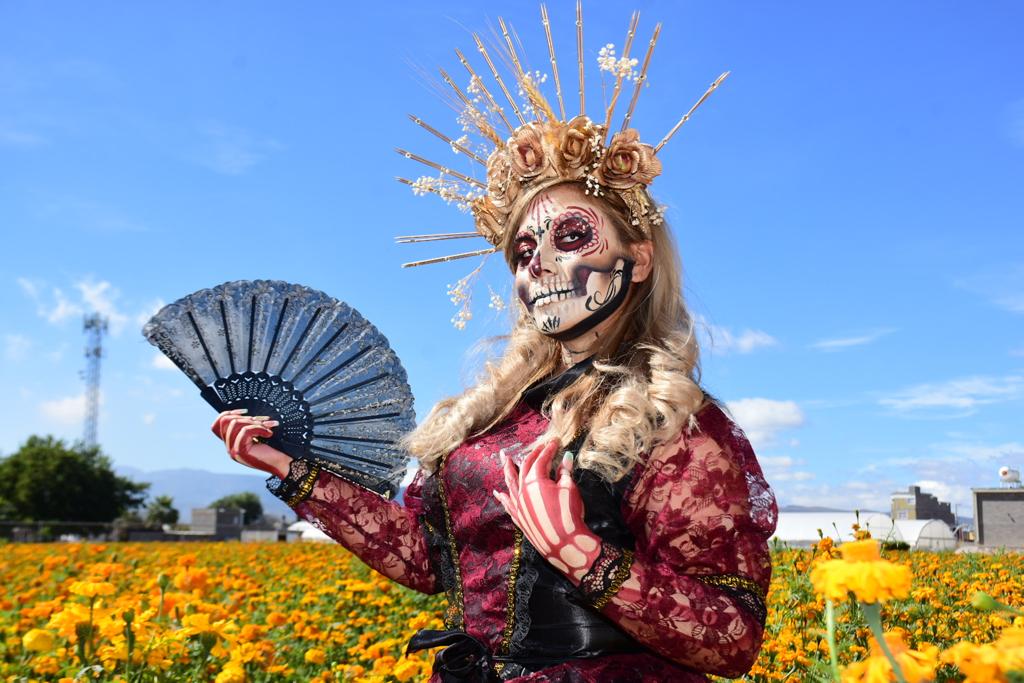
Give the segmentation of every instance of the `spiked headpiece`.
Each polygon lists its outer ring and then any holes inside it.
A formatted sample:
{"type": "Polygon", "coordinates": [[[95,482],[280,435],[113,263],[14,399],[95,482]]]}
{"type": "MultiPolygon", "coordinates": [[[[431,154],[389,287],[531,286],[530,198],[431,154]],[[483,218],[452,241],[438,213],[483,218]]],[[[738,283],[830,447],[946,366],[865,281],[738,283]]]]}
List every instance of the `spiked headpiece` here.
{"type": "MultiPolygon", "coordinates": [[[[459,119],[465,134],[455,140],[410,114],[410,120],[449,144],[454,153],[465,156],[483,168],[482,180],[402,149],[395,150],[407,158],[435,169],[440,175],[397,179],[411,187],[416,195],[435,194],[473,215],[475,231],[397,237],[399,243],[483,237],[492,247],[405,263],[403,268],[490,254],[504,248],[523,209],[538,192],[562,181],[582,181],[588,194],[599,196],[614,191],[629,208],[631,222],[646,234],[663,219],[646,190],[663,167],[656,155],[729,73],[722,73],[656,145],[644,144],[630,124],[662,26],[656,24],[638,73],[638,59],[629,57],[640,16],[634,11],[625,39],[622,56],[616,59],[614,45],[608,44],[599,50],[598,67],[615,77],[614,89],[599,122],[585,114],[582,4],[577,0],[576,14],[579,114],[571,118],[567,116],[547,9],[543,4],[540,9],[557,100],[558,113],[541,92],[547,75],[525,70],[519,55],[522,45],[515,31],[499,17],[498,52],[518,88],[518,104],[478,34],[473,35],[474,43],[519,125],[515,125],[460,50],[454,52],[471,79],[464,92],[443,68],[439,72],[460,111],[459,119]],[[625,81],[633,81],[633,94],[618,131],[609,137],[615,108],[625,81]],[[468,137],[471,132],[482,137],[482,144],[473,144],[468,137]],[[498,131],[503,128],[509,132],[504,139],[498,131]]],[[[448,292],[457,304],[469,280],[479,272],[479,267],[448,292]]]]}

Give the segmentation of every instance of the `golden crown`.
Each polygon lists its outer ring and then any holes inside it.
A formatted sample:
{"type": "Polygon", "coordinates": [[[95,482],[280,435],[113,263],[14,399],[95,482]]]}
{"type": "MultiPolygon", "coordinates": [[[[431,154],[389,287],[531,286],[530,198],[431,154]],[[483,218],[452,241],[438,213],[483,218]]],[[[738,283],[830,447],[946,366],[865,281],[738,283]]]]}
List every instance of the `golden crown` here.
{"type": "MultiPolygon", "coordinates": [[[[633,12],[620,57],[616,57],[614,44],[606,44],[598,53],[598,67],[616,79],[601,123],[586,116],[582,2],[577,0],[576,15],[579,115],[567,118],[547,8],[540,6],[558,107],[558,114],[541,91],[547,75],[525,69],[518,53],[523,47],[515,31],[499,16],[500,37],[494,35],[502,61],[515,80],[521,100],[518,104],[478,34],[472,34],[476,46],[519,125],[515,126],[460,49],[454,52],[471,79],[464,92],[444,69],[439,70],[465,134],[454,140],[412,114],[409,119],[449,145],[455,154],[462,155],[483,168],[483,180],[399,148],[397,153],[439,171],[439,176],[421,176],[415,180],[398,177],[418,195],[433,194],[473,215],[475,231],[403,236],[395,238],[400,244],[483,236],[492,247],[405,263],[404,268],[494,253],[504,247],[512,221],[538,192],[562,181],[584,181],[587,194],[617,193],[629,208],[632,223],[649,235],[652,226],[661,222],[661,209],[652,202],[646,188],[663,169],[656,155],[730,72],[723,72],[656,145],[644,144],[630,124],[662,26],[657,23],[638,72],[639,60],[630,56],[640,14],[633,12]],[[618,131],[608,139],[616,106],[625,82],[633,81],[633,94],[618,131]],[[473,145],[469,133],[478,134],[483,142],[473,145]],[[503,139],[498,128],[508,128],[509,136],[503,139]]],[[[448,291],[455,303],[469,298],[463,291],[480,267],[448,291]]],[[[492,305],[499,300],[492,294],[492,305]]]]}

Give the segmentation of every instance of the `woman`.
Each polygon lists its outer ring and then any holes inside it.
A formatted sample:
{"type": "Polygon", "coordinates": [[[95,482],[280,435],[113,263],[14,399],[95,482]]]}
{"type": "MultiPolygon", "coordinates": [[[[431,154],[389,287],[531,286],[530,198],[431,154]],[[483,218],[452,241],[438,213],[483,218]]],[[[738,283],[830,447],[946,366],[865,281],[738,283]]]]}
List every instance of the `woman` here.
{"type": "Polygon", "coordinates": [[[776,505],[747,440],[720,405],[698,386],[698,348],[681,293],[680,268],[669,232],[662,221],[641,224],[629,202],[613,191],[595,197],[585,183],[558,175],[534,184],[511,205],[502,248],[515,278],[520,313],[501,360],[488,365],[479,383],[460,396],[441,401],[404,443],[421,465],[406,493],[404,507],[253,440],[269,436],[275,424],[237,413],[222,413],[212,427],[235,460],[273,474],[271,489],[297,511],[382,574],[419,592],[448,592],[447,631],[418,633],[411,647],[449,645],[437,658],[433,681],[705,681],[705,674],[738,677],[751,667],[760,649],[771,568],[767,542],[775,527],[776,505]]]}

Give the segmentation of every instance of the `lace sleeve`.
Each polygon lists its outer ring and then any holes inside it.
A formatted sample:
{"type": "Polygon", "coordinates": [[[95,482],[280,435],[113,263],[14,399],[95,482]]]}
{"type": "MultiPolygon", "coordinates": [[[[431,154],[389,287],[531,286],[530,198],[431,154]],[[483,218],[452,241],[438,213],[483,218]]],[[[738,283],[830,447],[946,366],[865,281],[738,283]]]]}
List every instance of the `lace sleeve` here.
{"type": "Polygon", "coordinates": [[[603,543],[601,555],[578,589],[592,604],[647,646],[672,660],[706,673],[735,678],[750,670],[761,647],[766,613],[765,600],[772,572],[767,540],[774,531],[778,507],[745,437],[723,413],[701,420],[702,431],[656,449],[634,479],[622,507],[637,540],[634,552],[603,543]]]}
{"type": "Polygon", "coordinates": [[[306,461],[294,459],[285,478],[272,477],[266,481],[268,489],[294,509],[296,513],[352,552],[374,570],[409,588],[428,594],[438,593],[442,590],[431,560],[422,526],[422,500],[420,494],[424,471],[419,470],[405,492],[403,506],[320,468],[306,461]]]}

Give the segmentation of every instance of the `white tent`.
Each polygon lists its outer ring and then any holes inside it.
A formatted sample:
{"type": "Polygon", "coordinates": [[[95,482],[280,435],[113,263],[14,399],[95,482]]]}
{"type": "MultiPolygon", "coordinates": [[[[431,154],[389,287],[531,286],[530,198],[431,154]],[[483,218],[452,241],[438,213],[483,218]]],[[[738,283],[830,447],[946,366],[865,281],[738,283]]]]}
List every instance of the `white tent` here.
{"type": "Polygon", "coordinates": [[[289,541],[296,540],[304,541],[331,542],[332,540],[329,536],[308,521],[300,520],[290,525],[287,529],[287,536],[289,541]]]}

